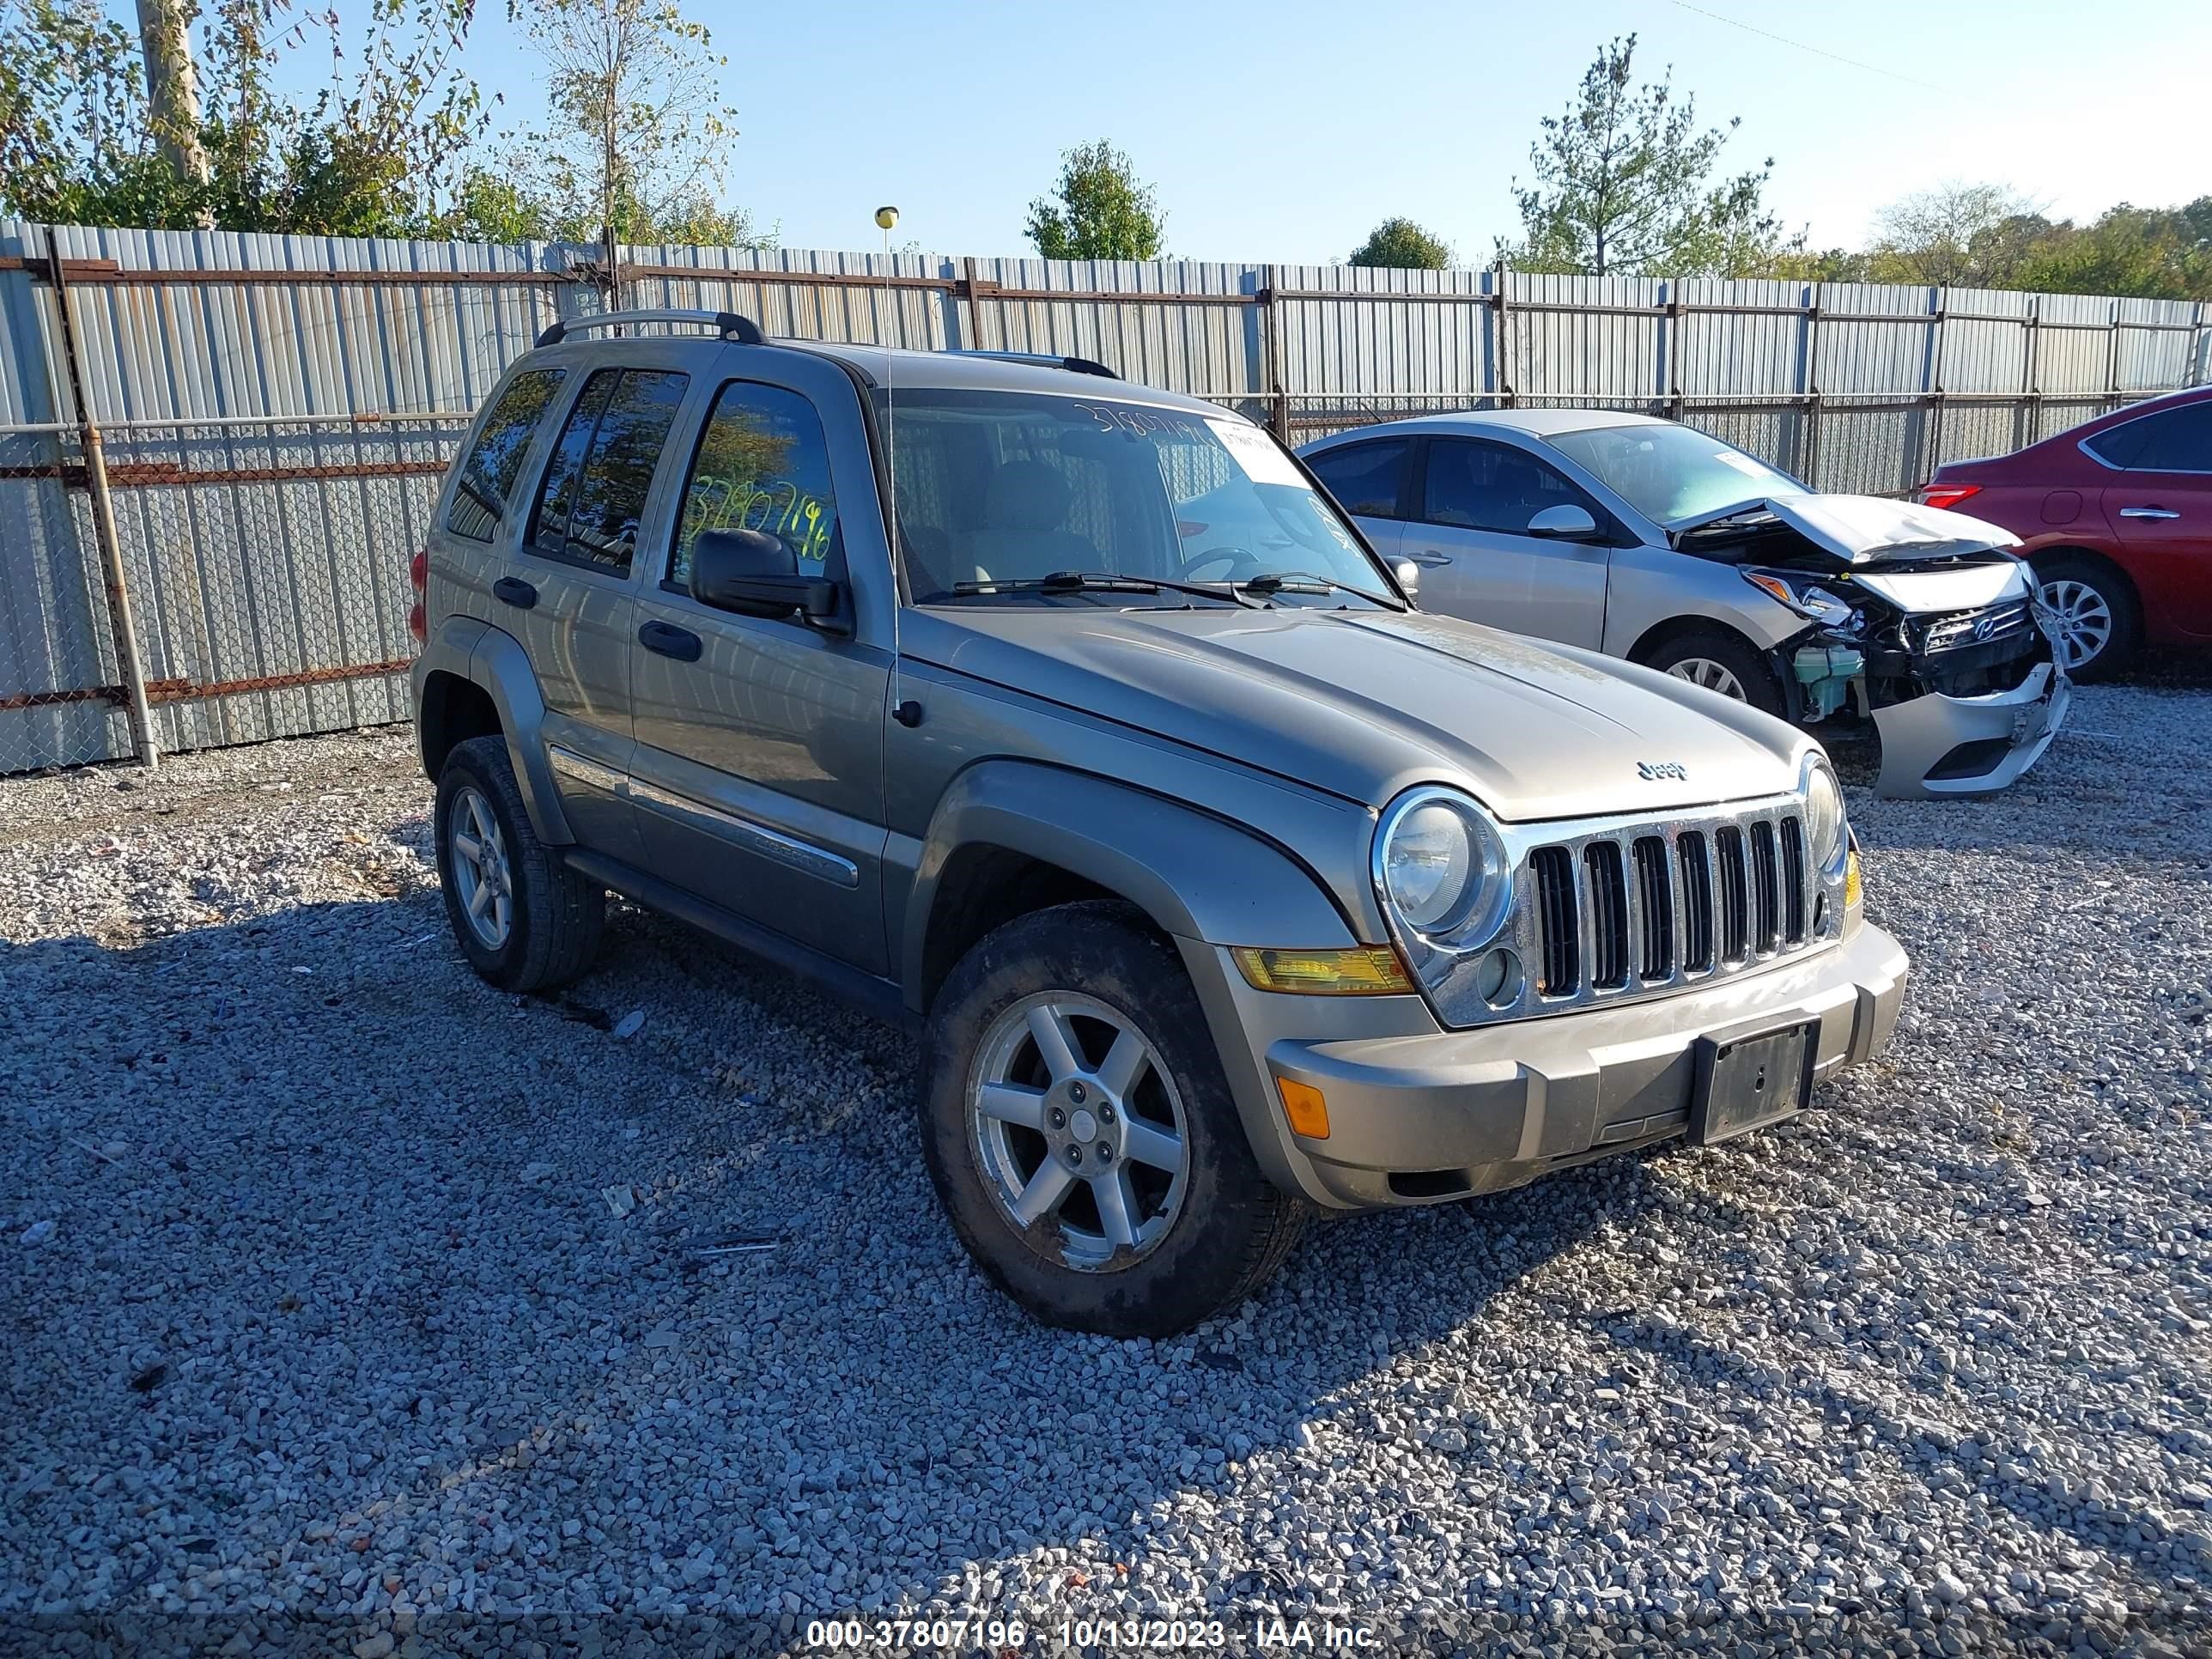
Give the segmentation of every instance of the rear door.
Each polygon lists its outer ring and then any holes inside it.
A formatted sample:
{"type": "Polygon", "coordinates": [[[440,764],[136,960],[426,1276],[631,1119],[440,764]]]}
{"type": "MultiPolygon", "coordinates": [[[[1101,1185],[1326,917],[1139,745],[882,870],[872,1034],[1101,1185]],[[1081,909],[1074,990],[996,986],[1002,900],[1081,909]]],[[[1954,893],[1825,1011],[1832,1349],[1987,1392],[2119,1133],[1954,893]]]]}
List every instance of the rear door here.
{"type": "Polygon", "coordinates": [[[1536,538],[1522,533],[1534,514],[1550,507],[1572,505],[1588,511],[1602,532],[1611,518],[1587,493],[1530,453],[1510,445],[1456,436],[1427,439],[1413,520],[1404,526],[1400,554],[1420,568],[1420,599],[1425,608],[1504,629],[1591,648],[1601,647],[1610,550],[1604,544],[1536,538]]]}
{"type": "Polygon", "coordinates": [[[641,588],[631,645],[636,743],[629,783],[646,860],[653,873],[736,914],[873,974],[887,969],[880,882],[884,847],[883,750],[890,665],[886,649],[792,618],[763,619],[713,609],[691,598],[686,585],[691,543],[705,529],[744,527],[773,533],[795,554],[801,572],[848,582],[840,511],[877,512],[866,438],[852,381],[827,362],[784,362],[763,379],[759,349],[726,350],[666,526],[643,555],[653,562],[641,588]]]}
{"type": "Polygon", "coordinates": [[[1393,437],[1343,444],[1305,457],[1306,463],[1341,509],[1355,520],[1379,557],[1394,564],[1398,557],[1414,444],[1410,438],[1393,437]]]}
{"type": "Polygon", "coordinates": [[[691,388],[689,374],[646,349],[626,351],[621,364],[569,370],[574,395],[537,485],[519,549],[507,574],[492,586],[492,621],[523,641],[547,708],[542,731],[569,825],[581,844],[626,860],[635,859],[637,844],[622,787],[634,740],[629,702],[632,575],[637,538],[670,434],[691,388]]]}
{"type": "Polygon", "coordinates": [[[2161,410],[2099,434],[2087,444],[2107,465],[2118,467],[2101,494],[2103,514],[2125,554],[2155,630],[2159,618],[2190,635],[2212,635],[2212,400],[2161,410]]]}

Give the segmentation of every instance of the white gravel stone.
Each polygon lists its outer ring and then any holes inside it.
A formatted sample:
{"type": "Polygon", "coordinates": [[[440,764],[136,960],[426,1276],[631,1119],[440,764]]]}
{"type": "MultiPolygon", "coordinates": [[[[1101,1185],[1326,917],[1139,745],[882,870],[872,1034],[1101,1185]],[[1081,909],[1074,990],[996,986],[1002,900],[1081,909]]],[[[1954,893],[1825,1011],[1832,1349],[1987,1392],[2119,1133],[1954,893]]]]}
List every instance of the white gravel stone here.
{"type": "Polygon", "coordinates": [[[354,1653],[434,1652],[457,1608],[623,1620],[683,1606],[798,1641],[806,1619],[843,1611],[1066,1617],[1353,1618],[1489,1651],[1605,1650],[2199,1652],[2212,1626],[2212,790],[2190,761],[2212,751],[2212,691],[2092,687],[2046,763],[2006,798],[1984,803],[1874,803],[1865,756],[1844,756],[1874,915],[1913,951],[1916,978],[1889,1057],[1827,1086],[1804,1121],[1727,1147],[1604,1163],[1509,1195],[1323,1225],[1257,1302],[1180,1340],[1121,1345],[1034,1327],[979,1279],[936,1211],[915,1147],[913,1054],[899,1036],[663,921],[618,908],[602,965],[562,999],[505,998],[475,980],[449,942],[428,863],[428,793],[399,730],[170,758],[157,775],[109,770],[0,782],[1,1225],[47,1242],[14,1258],[0,1388],[0,1622],[72,1611],[257,1620],[243,1653],[307,1618],[354,1653]],[[773,1248],[701,1255],[732,1236],[773,1248]]]}

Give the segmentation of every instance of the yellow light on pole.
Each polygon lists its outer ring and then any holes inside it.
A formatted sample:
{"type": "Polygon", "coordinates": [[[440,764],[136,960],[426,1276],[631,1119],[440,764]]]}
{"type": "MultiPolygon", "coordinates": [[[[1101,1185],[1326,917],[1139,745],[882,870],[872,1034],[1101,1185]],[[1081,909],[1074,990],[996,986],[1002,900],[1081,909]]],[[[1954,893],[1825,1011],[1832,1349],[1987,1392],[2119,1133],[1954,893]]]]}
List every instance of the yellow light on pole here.
{"type": "Polygon", "coordinates": [[[895,227],[899,219],[899,210],[896,206],[885,205],[876,210],[874,219],[877,225],[887,233],[895,227]]]}

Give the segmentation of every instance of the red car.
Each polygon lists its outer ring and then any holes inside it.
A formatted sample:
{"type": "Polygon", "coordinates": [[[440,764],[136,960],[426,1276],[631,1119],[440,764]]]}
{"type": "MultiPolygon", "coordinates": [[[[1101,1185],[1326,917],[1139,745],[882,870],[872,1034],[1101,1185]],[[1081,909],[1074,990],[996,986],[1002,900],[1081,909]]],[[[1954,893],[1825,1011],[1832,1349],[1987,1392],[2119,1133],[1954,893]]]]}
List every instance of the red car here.
{"type": "Polygon", "coordinates": [[[2054,615],[2062,659],[2075,678],[2099,678],[2118,669],[2140,645],[2212,646],[2212,387],[2203,386],[2139,403],[2002,457],[1947,464],[1917,493],[1922,502],[1995,523],[2020,536],[2039,575],[2043,602],[2054,615]]]}

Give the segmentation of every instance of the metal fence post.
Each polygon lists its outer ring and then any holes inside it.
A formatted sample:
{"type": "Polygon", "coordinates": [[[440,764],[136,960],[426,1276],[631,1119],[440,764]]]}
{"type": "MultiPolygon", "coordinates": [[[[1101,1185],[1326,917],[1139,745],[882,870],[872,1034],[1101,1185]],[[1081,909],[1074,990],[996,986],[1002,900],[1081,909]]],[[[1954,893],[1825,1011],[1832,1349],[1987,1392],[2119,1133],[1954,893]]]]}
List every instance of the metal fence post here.
{"type": "Polygon", "coordinates": [[[1514,408],[1516,397],[1510,362],[1510,343],[1507,289],[1507,263],[1501,256],[1492,267],[1494,289],[1492,311],[1496,333],[1494,356],[1499,407],[1514,408]]]}
{"type": "Polygon", "coordinates": [[[1819,382],[1818,364],[1819,332],[1824,283],[1814,283],[1805,310],[1806,332],[1803,381],[1806,428],[1803,440],[1802,477],[1816,490],[1819,487],[1817,473],[1823,404],[1819,382]]]}
{"type": "Polygon", "coordinates": [[[77,415],[95,540],[100,560],[112,639],[125,693],[136,758],[149,770],[158,766],[159,754],[117,530],[101,437],[84,378],[64,256],[56,232],[49,226],[45,233],[67,383],[77,415]]]}

